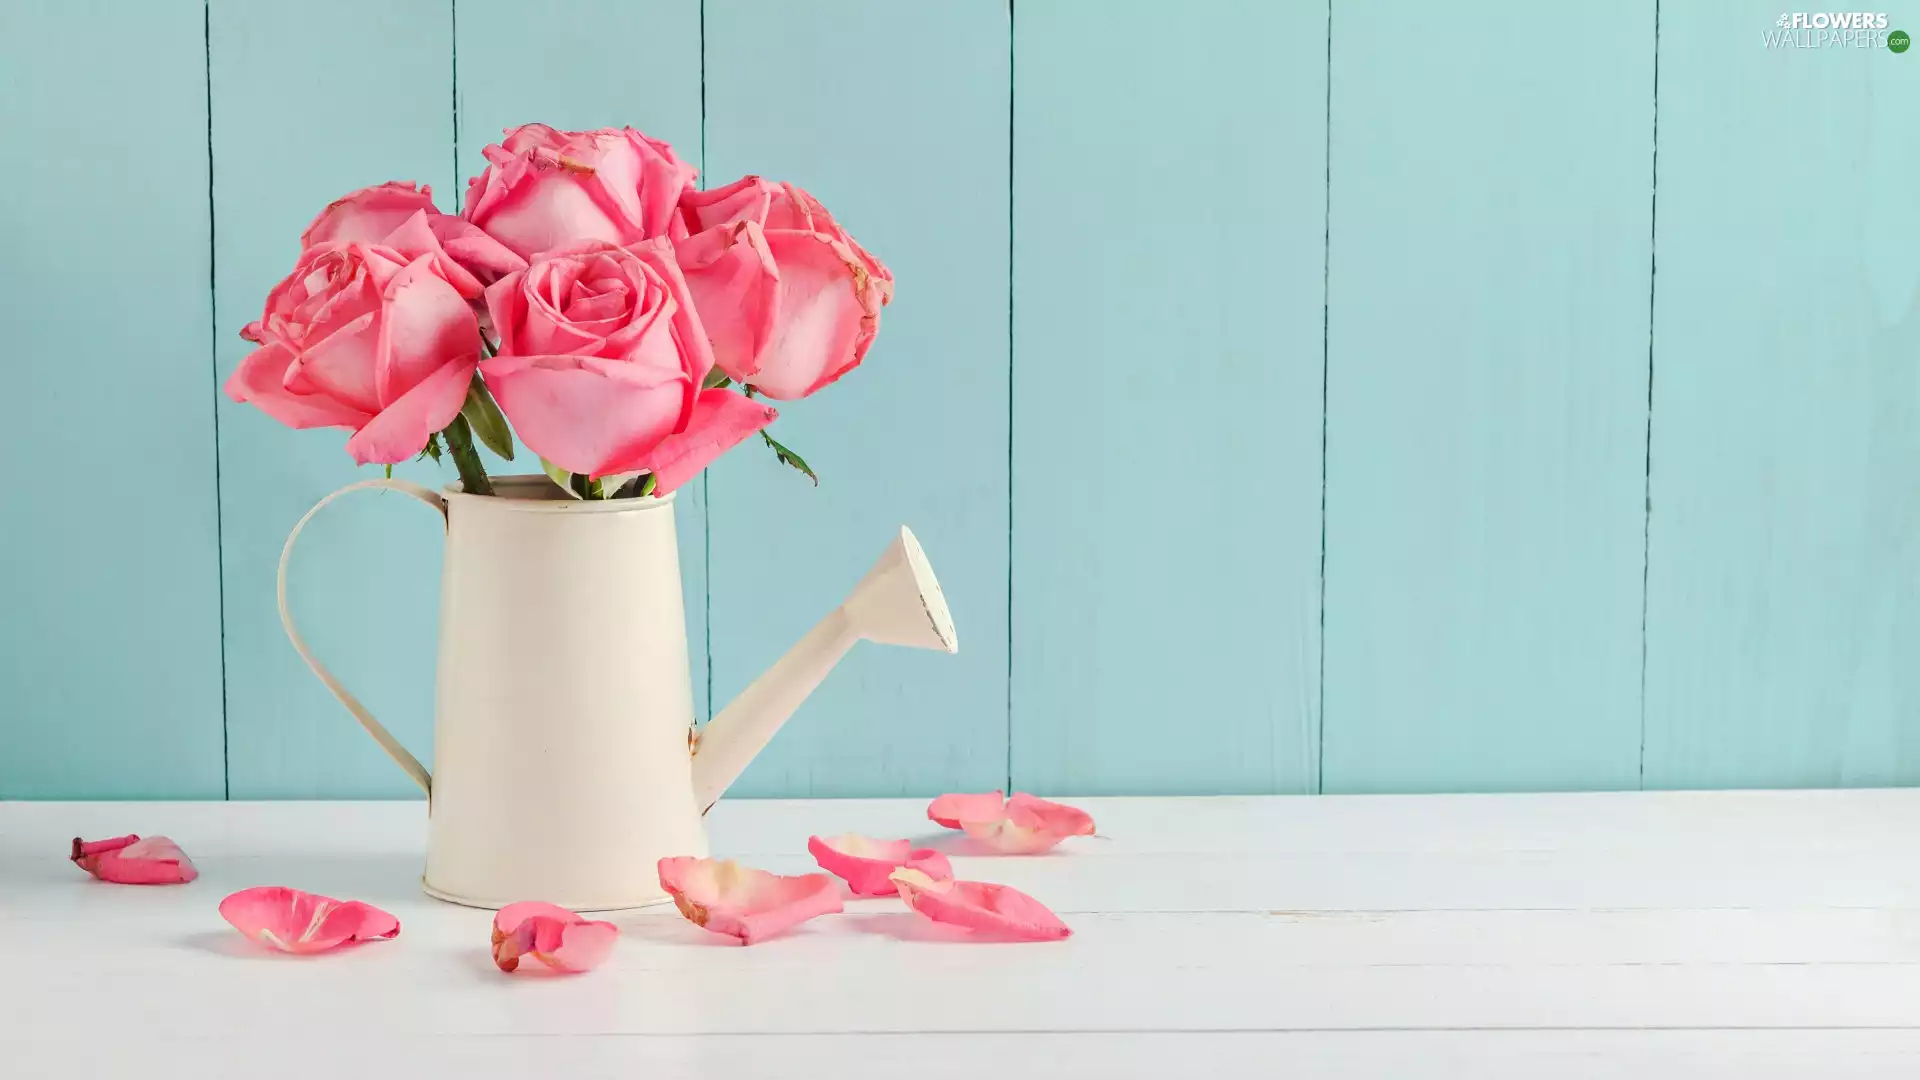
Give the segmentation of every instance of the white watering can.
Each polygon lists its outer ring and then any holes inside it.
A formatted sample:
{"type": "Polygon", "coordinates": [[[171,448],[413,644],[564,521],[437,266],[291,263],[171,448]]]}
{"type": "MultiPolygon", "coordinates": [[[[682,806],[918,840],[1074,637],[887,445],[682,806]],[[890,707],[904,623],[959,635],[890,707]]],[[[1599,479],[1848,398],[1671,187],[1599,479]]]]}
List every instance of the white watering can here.
{"type": "Polygon", "coordinates": [[[857,639],[956,653],[958,638],[939,586],[913,534],[904,527],[848,597],[697,734],[692,730],[693,707],[672,497],[578,502],[543,476],[495,478],[496,496],[469,496],[453,484],[442,494],[402,480],[370,480],[348,485],[322,499],[296,524],[281,554],[278,585],[281,620],[298,654],[395,762],[428,793],[430,828],[423,889],[439,899],[485,908],[540,899],[578,910],[633,907],[666,899],[655,874],[659,857],[708,854],[702,817],[857,639]],[[287,607],[287,564],[302,529],[321,508],[348,492],[375,488],[398,490],[440,511],[446,522],[432,774],[310,653],[287,607]]]}

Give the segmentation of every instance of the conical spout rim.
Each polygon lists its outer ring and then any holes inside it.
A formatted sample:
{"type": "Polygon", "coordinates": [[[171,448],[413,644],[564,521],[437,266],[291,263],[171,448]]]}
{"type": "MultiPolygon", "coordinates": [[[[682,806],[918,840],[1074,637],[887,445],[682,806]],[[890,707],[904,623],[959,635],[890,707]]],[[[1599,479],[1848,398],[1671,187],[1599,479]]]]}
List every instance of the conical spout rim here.
{"type": "Polygon", "coordinates": [[[942,589],[925,553],[912,530],[903,524],[900,529],[900,540],[918,592],[933,629],[946,652],[955,654],[958,650],[957,630],[942,589]]]}

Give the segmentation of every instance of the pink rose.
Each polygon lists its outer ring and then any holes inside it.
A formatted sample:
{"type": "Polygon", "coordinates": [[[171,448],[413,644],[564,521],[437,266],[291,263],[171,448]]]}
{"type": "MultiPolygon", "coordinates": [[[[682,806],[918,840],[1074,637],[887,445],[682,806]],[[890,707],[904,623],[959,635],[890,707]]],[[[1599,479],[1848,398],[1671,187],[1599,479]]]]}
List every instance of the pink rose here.
{"type": "Polygon", "coordinates": [[[480,341],[476,315],[431,254],[408,261],[398,250],[380,245],[331,241],[305,249],[291,274],[270,292],[263,317],[242,331],[243,338],[259,343],[224,386],[232,400],[251,403],[293,428],[342,427],[355,431],[346,447],[357,463],[397,463],[414,455],[460,411],[479,359],[480,341]]]}
{"type": "Polygon", "coordinates": [[[686,293],[686,286],[663,241],[628,248],[592,241],[536,256],[527,270],[506,276],[486,291],[487,307],[499,340],[498,355],[481,363],[483,377],[523,442],[546,460],[570,472],[594,476],[640,471],[656,472],[656,491],[664,494],[774,417],[773,409],[723,390],[700,391],[713,360],[703,329],[686,293]]]}
{"type": "Polygon", "coordinates": [[[804,398],[860,364],[879,327],[880,310],[893,296],[891,273],[847,234],[818,201],[797,186],[749,176],[722,188],[683,195],[679,208],[690,236],[676,244],[676,257],[711,336],[716,363],[732,378],[777,399],[804,398]]]}
{"type": "Polygon", "coordinates": [[[308,227],[301,237],[303,249],[330,242],[354,242],[385,245],[398,251],[409,261],[424,255],[432,256],[442,274],[467,300],[479,299],[485,286],[506,274],[527,267],[524,259],[461,217],[439,213],[432,200],[430,188],[394,181],[355,191],[329,204],[308,227]]]}
{"type": "Polygon", "coordinates": [[[683,192],[690,190],[697,170],[676,158],[670,146],[628,128],[564,133],[537,123],[506,130],[502,143],[484,148],[489,167],[469,183],[464,217],[525,258],[591,240],[625,246],[668,234],[677,224],[676,205],[683,192]]]}

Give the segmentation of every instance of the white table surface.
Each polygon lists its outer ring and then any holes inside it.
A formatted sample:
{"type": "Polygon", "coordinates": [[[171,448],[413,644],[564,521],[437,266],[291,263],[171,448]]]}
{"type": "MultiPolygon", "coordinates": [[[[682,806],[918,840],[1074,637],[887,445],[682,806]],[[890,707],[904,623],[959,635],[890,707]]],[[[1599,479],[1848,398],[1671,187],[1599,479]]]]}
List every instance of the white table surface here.
{"type": "MultiPolygon", "coordinates": [[[[1225,1077],[1714,1078],[1920,1076],[1920,791],[1838,792],[1075,800],[1095,814],[1102,834],[1043,857],[954,857],[959,876],[1013,884],[1051,905],[1076,931],[1068,943],[977,945],[930,939],[896,899],[859,900],[782,938],[744,949],[688,924],[669,908],[614,915],[623,940],[606,967],[576,978],[505,977],[491,965],[488,913],[439,904],[416,889],[425,828],[423,803],[0,803],[0,1077],[150,1075],[208,1077],[993,1077],[1225,1077]],[[402,920],[399,939],[303,959],[263,953],[228,928],[215,909],[228,891],[275,883],[378,904],[402,920]],[[171,835],[197,860],[201,879],[183,887],[119,887],[93,881],[66,861],[69,841],[131,832],[171,835]]],[[[716,851],[778,872],[812,871],[806,837],[855,830],[883,837],[935,835],[921,800],[723,802],[709,818],[716,851]]]]}

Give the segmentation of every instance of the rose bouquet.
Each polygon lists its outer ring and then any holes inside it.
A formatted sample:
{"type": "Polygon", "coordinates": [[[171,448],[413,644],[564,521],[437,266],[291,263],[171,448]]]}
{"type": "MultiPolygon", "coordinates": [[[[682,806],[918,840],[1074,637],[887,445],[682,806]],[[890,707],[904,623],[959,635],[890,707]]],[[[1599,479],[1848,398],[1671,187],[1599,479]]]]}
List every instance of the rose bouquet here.
{"type": "Polygon", "coordinates": [[[753,176],[704,192],[669,146],[631,129],[567,132],[529,123],[485,149],[486,170],[469,182],[462,215],[441,213],[426,187],[390,181],[331,202],[307,227],[293,271],[269,292],[263,314],[241,332],[258,346],[228,379],[225,392],[294,428],[333,427],[351,430],[345,447],[357,463],[389,466],[419,456],[451,458],[468,493],[493,493],[476,443],[512,460],[516,434],[555,482],[580,499],[665,495],[756,432],[784,463],[813,472],[764,429],[778,414],[762,400],[805,398],[861,363],[892,293],[892,277],[805,190],[753,176]]]}

